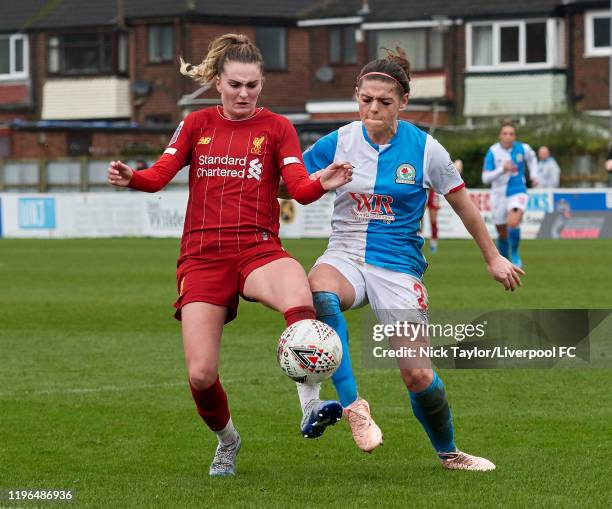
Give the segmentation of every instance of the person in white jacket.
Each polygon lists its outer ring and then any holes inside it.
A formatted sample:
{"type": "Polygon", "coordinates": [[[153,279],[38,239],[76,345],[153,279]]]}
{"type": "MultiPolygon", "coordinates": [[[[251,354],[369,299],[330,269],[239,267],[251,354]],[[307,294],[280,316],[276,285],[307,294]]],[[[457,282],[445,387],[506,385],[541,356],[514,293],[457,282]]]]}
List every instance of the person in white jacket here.
{"type": "Polygon", "coordinates": [[[560,181],[560,168],[554,157],[551,156],[550,151],[547,146],[541,146],[538,150],[538,161],[536,173],[532,178],[533,187],[542,189],[555,188],[559,187],[560,181]]]}

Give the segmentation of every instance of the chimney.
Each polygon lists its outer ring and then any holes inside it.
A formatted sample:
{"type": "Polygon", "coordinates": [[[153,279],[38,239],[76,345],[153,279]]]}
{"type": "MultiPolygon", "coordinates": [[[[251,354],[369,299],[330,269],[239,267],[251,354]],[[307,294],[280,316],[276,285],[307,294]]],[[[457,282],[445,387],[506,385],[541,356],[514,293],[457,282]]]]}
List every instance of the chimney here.
{"type": "Polygon", "coordinates": [[[362,15],[366,15],[371,13],[371,9],[370,9],[368,0],[362,0],[362,5],[357,14],[362,15]]]}
{"type": "Polygon", "coordinates": [[[123,28],[125,28],[125,19],[124,0],[116,0],[116,11],[117,23],[118,27],[123,28]]]}

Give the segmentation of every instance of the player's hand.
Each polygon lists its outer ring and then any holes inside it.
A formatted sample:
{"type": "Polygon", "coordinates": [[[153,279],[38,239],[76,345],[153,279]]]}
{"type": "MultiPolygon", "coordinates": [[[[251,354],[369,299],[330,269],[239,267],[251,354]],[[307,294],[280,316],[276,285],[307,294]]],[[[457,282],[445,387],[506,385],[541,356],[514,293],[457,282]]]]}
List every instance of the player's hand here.
{"type": "Polygon", "coordinates": [[[120,161],[111,161],[107,170],[108,176],[108,182],[112,185],[120,187],[127,187],[132,179],[133,171],[129,166],[124,163],[120,161]]]}
{"type": "Polygon", "coordinates": [[[514,291],[517,287],[521,286],[521,282],[520,275],[525,275],[525,272],[520,268],[502,256],[498,254],[492,261],[488,263],[487,267],[490,274],[494,279],[502,284],[506,290],[514,291]]]}
{"type": "Polygon", "coordinates": [[[605,163],[605,167],[606,171],[611,172],[612,172],[612,159],[608,159],[605,163]]]}
{"type": "Polygon", "coordinates": [[[328,191],[333,190],[351,181],[353,168],[352,164],[345,162],[343,163],[332,163],[326,168],[320,171],[319,175],[321,186],[328,191]]]}
{"type": "Polygon", "coordinates": [[[504,173],[507,173],[514,172],[516,168],[512,161],[511,160],[507,160],[504,164],[503,167],[504,173]]]}

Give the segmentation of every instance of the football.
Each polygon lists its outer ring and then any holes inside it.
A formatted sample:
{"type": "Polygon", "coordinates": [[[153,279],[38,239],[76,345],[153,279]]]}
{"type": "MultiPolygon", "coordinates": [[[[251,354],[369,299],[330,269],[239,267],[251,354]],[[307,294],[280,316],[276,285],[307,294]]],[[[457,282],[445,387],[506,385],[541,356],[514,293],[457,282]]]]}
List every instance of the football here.
{"type": "Polygon", "coordinates": [[[302,383],[316,383],[332,376],[342,361],[342,347],[340,338],[333,328],[318,320],[306,319],[292,324],[282,333],[277,346],[277,360],[284,373],[294,381],[302,383]]]}

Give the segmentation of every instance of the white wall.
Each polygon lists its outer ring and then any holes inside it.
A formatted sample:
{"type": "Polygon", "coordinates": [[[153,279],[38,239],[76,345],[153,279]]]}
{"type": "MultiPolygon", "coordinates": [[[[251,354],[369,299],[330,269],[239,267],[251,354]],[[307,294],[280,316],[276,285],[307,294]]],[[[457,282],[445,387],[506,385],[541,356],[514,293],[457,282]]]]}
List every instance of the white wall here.
{"type": "Polygon", "coordinates": [[[540,74],[468,76],[465,80],[465,93],[464,116],[524,115],[545,114],[563,112],[566,107],[566,99],[565,95],[566,77],[562,74],[540,74]]]}
{"type": "Polygon", "coordinates": [[[58,120],[107,118],[130,118],[129,80],[115,77],[98,78],[47,79],[43,87],[43,98],[41,118],[58,120]]]}

